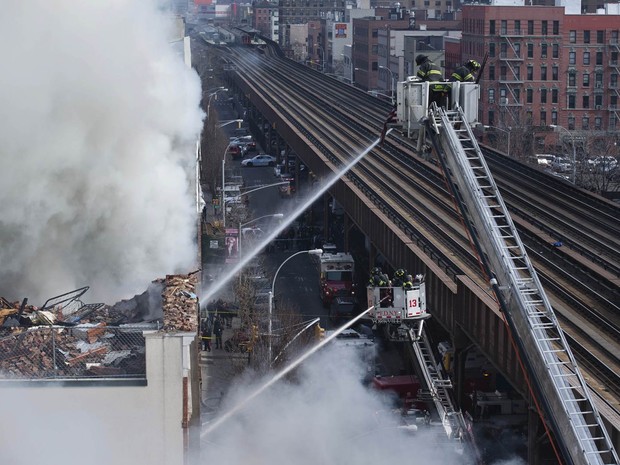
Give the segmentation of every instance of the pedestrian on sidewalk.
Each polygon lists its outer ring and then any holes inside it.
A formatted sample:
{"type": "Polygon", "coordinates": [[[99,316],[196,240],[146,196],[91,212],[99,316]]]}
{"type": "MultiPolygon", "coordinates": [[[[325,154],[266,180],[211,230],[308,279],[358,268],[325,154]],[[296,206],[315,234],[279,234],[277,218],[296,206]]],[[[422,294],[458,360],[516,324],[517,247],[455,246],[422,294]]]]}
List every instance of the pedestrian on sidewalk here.
{"type": "Polygon", "coordinates": [[[215,349],[223,349],[222,339],[223,327],[221,319],[219,315],[218,314],[215,318],[213,327],[213,331],[215,335],[216,346],[215,349]]]}
{"type": "Polygon", "coordinates": [[[211,350],[212,324],[211,326],[211,320],[207,320],[204,325],[202,333],[202,336],[203,350],[210,352],[211,350]]]}

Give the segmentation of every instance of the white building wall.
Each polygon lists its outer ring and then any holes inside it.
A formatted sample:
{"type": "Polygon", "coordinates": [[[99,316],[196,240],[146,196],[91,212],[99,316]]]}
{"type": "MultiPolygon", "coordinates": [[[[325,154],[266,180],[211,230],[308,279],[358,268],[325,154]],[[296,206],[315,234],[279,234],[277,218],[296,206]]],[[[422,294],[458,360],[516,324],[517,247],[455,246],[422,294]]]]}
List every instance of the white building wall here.
{"type": "Polygon", "coordinates": [[[196,338],[195,334],[168,335],[160,332],[146,333],[146,383],[136,380],[93,380],[86,379],[66,381],[0,381],[0,463],[43,465],[48,463],[104,465],[187,465],[189,458],[198,451],[198,444],[192,444],[189,426],[199,415],[199,411],[192,412],[197,416],[188,422],[183,422],[184,402],[187,408],[188,419],[192,416],[191,382],[184,397],[184,373],[190,381],[194,376],[193,362],[198,356],[191,357],[189,347],[196,338]],[[192,446],[186,448],[185,441],[192,446]]]}

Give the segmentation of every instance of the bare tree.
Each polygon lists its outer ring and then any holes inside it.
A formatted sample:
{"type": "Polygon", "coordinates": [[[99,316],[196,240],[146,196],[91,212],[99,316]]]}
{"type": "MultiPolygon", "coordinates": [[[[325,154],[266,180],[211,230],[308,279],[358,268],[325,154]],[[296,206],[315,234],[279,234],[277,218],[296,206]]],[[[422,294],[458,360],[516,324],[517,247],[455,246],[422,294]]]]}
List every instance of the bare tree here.
{"type": "Polygon", "coordinates": [[[618,179],[618,163],[619,149],[613,137],[609,135],[591,135],[585,134],[581,140],[582,146],[582,156],[578,159],[577,170],[577,184],[587,189],[600,194],[606,192],[619,190],[618,179]]]}

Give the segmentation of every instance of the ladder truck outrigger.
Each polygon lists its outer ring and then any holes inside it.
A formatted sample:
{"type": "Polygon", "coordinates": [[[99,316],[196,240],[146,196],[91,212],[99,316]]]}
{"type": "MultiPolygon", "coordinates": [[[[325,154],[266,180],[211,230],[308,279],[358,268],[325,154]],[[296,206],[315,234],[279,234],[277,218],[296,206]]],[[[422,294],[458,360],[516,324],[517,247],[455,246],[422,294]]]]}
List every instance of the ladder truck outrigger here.
{"type": "MultiPolygon", "coordinates": [[[[418,133],[418,150],[433,148],[446,176],[450,190],[454,197],[515,343],[521,359],[532,381],[535,396],[540,402],[544,418],[551,427],[564,463],[574,465],[620,464],[617,452],[590,395],[586,384],[539,279],[531,263],[474,135],[471,128],[477,124],[480,88],[477,83],[455,82],[450,84],[447,101],[444,107],[431,102],[429,84],[410,76],[406,81],[398,82],[395,118],[404,135],[411,137],[418,133]]],[[[410,332],[416,351],[423,351],[423,332],[420,321],[418,333],[410,332]]]]}

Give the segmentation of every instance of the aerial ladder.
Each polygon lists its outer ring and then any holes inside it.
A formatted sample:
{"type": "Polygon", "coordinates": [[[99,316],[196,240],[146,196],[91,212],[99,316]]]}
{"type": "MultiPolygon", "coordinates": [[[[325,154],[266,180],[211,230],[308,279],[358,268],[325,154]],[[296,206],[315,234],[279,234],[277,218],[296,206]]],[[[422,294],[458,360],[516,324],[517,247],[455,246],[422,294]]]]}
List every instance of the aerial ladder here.
{"type": "Polygon", "coordinates": [[[475,83],[452,83],[445,106],[429,105],[430,85],[412,77],[398,83],[396,116],[404,134],[410,137],[418,133],[418,149],[433,148],[445,173],[451,192],[455,199],[516,345],[520,357],[533,383],[533,395],[537,398],[554,433],[564,463],[574,465],[619,465],[620,461],[609,435],[591,398],[589,391],[535,270],[530,262],[526,249],[519,236],[472,131],[472,125],[478,124],[479,85],[475,83]]]}
{"type": "MultiPolygon", "coordinates": [[[[406,288],[396,285],[387,284],[383,286],[377,286],[369,285],[367,289],[367,304],[372,310],[369,315],[373,322],[378,325],[385,325],[391,340],[405,341],[411,343],[425,385],[447,439],[453,443],[455,450],[462,452],[466,443],[474,445],[466,436],[469,431],[461,411],[455,408],[452,398],[452,382],[445,372],[441,369],[434,355],[430,340],[425,329],[425,321],[430,317],[426,305],[426,287],[423,275],[416,275],[410,287],[406,288]]],[[[474,449],[474,455],[478,452],[474,449]]]]}

